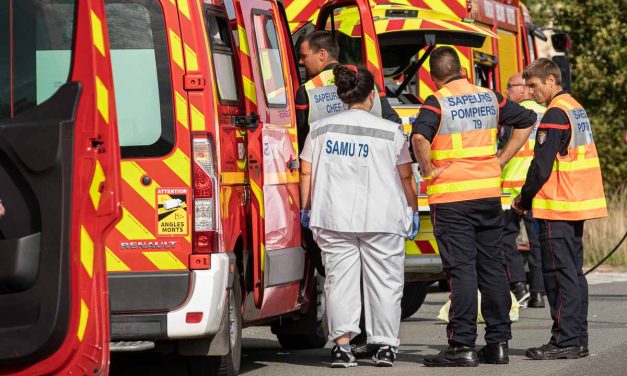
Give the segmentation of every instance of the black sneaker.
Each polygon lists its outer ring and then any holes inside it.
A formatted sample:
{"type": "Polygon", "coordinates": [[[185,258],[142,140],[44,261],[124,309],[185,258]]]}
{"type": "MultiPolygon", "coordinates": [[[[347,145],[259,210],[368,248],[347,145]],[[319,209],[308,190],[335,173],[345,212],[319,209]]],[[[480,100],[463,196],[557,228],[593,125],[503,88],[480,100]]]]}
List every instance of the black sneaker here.
{"type": "Polygon", "coordinates": [[[376,354],[371,357],[373,361],[377,367],[392,367],[395,360],[397,352],[397,348],[392,346],[384,345],[385,346],[380,346],[376,354]]]}
{"type": "Polygon", "coordinates": [[[344,368],[353,367],[357,366],[356,359],[354,355],[353,355],[351,351],[347,352],[341,349],[341,347],[336,345],[332,350],[332,360],[330,366],[332,368],[344,368]]]}
{"type": "Polygon", "coordinates": [[[526,309],[528,305],[529,297],[530,299],[530,294],[526,286],[526,283],[521,281],[522,282],[515,282],[510,285],[510,289],[515,296],[519,304],[521,309],[526,309]]]}

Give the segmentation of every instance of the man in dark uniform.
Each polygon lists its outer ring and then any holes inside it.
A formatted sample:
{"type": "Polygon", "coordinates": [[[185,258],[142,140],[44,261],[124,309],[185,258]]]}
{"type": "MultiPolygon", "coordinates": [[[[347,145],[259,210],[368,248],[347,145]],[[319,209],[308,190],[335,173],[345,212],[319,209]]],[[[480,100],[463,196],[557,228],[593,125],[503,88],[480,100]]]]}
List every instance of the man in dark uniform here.
{"type": "Polygon", "coordinates": [[[526,141],[536,119],[536,114],[504,98],[494,91],[473,85],[461,76],[461,65],[455,50],[449,47],[439,47],[432,52],[430,59],[431,76],[439,90],[427,98],[413,126],[412,141],[423,179],[428,183],[427,189],[434,231],[451,292],[451,303],[447,333],[449,348],[436,355],[427,355],[424,359],[425,366],[477,366],[479,361],[497,364],[508,364],[508,342],[511,338],[511,322],[509,318],[511,300],[502,247],[503,217],[500,181],[501,169],[526,141]],[[477,288],[482,294],[481,310],[486,322],[486,346],[479,351],[475,351],[478,309],[477,288]],[[512,135],[507,145],[496,154],[496,138],[497,124],[513,126],[512,135]]]}
{"type": "MultiPolygon", "coordinates": [[[[300,86],[295,98],[298,141],[299,150],[302,150],[310,128],[310,123],[349,109],[339,98],[334,83],[333,68],[338,65],[340,50],[336,40],[330,32],[323,30],[319,30],[306,35],[301,41],[299,51],[299,64],[305,68],[308,80],[305,84],[300,86]]],[[[390,105],[385,96],[385,92],[376,88],[372,88],[377,90],[371,112],[385,119],[401,124],[402,120],[390,105]]],[[[324,268],[321,260],[320,251],[309,228],[302,227],[302,233],[303,241],[306,246],[307,251],[319,273],[324,276],[324,268]]],[[[351,341],[353,352],[357,357],[367,356],[376,351],[376,346],[367,346],[364,316],[363,310],[360,323],[361,333],[351,341]]]]}
{"type": "Polygon", "coordinates": [[[544,284],[553,320],[552,335],[548,343],[540,347],[527,349],[527,357],[540,360],[555,359],[574,359],[589,355],[587,323],[588,299],[588,287],[583,271],[583,248],[582,235],[585,220],[607,216],[607,211],[599,161],[588,116],[582,106],[561,87],[561,73],[559,67],[550,59],[540,58],[524,69],[523,76],[535,100],[539,103],[547,105],[547,109],[538,127],[533,158],[520,196],[515,198],[512,207],[521,214],[531,208],[533,218],[539,222],[544,284]]]}
{"type": "MultiPolygon", "coordinates": [[[[306,35],[301,42],[299,52],[299,64],[305,67],[308,80],[305,84],[300,86],[295,98],[299,149],[301,151],[309,131],[309,123],[319,119],[347,109],[345,106],[341,106],[341,102],[334,93],[334,86],[331,79],[333,68],[337,65],[340,52],[339,46],[331,33],[324,30],[319,30],[306,35]],[[314,105],[310,103],[310,97],[314,98],[314,105]]],[[[372,111],[383,118],[401,124],[402,120],[390,105],[385,96],[385,91],[377,89],[378,95],[375,100],[372,111]]]]}

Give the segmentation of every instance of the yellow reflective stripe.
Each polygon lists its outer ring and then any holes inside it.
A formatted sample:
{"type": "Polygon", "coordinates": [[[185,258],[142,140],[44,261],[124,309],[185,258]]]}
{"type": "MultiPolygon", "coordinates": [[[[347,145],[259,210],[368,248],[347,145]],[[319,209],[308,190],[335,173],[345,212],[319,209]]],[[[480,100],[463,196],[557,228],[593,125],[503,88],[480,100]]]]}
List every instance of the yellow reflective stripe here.
{"type": "Polygon", "coordinates": [[[121,171],[122,179],[138,194],[152,207],[155,203],[155,189],[159,187],[159,185],[154,179],[149,186],[141,184],[141,179],[146,173],[136,162],[122,161],[121,166],[121,171]]]}
{"type": "Polygon", "coordinates": [[[575,107],[569,103],[570,102],[564,99],[558,99],[555,103],[555,105],[562,106],[569,110],[571,110],[575,107]]]}
{"type": "Polygon", "coordinates": [[[222,172],[220,173],[221,179],[221,183],[225,185],[231,185],[244,184],[245,182],[245,173],[243,172],[222,172]]]}
{"type": "Polygon", "coordinates": [[[567,171],[565,172],[597,168],[600,168],[600,164],[599,159],[595,157],[596,158],[592,158],[572,161],[570,162],[564,161],[554,162],[553,170],[560,171],[567,171]]]}
{"type": "Polygon", "coordinates": [[[192,131],[203,131],[205,128],[205,117],[203,113],[194,106],[190,104],[191,112],[191,123],[192,131]]]}
{"type": "Polygon", "coordinates": [[[503,169],[502,174],[503,180],[512,181],[516,181],[525,180],[532,158],[533,157],[514,157],[509,161],[503,169]]]}
{"type": "Polygon", "coordinates": [[[365,35],[366,47],[367,54],[368,60],[374,67],[378,69],[379,68],[378,55],[373,39],[368,35],[365,35]]]}
{"type": "Polygon", "coordinates": [[[452,143],[452,148],[458,150],[463,149],[462,136],[462,134],[460,133],[455,133],[451,135],[452,143]]]}
{"type": "Polygon", "coordinates": [[[166,251],[160,251],[156,252],[141,252],[160,270],[179,270],[186,269],[186,267],[172,252],[166,251]]]}
{"type": "Polygon", "coordinates": [[[183,14],[189,21],[190,17],[190,14],[188,0],[177,0],[178,8],[181,14],[183,14]]]}
{"type": "Polygon", "coordinates": [[[198,63],[197,56],[194,50],[188,45],[184,43],[185,57],[187,71],[189,72],[198,70],[198,63]]]}
{"type": "Polygon", "coordinates": [[[249,100],[255,104],[257,104],[256,94],[255,90],[255,86],[253,82],[247,77],[243,75],[243,83],[245,95],[249,100]]]}
{"type": "Polygon", "coordinates": [[[246,31],[245,30],[241,25],[238,25],[238,33],[240,44],[239,42],[240,51],[242,51],[245,55],[249,56],[249,49],[246,31]]]}
{"type": "Polygon", "coordinates": [[[105,181],[105,177],[104,172],[100,163],[97,159],[94,169],[94,173],[92,179],[89,190],[89,194],[95,210],[97,210],[99,206],[100,198],[101,200],[100,184],[105,181]]]}
{"type": "Polygon", "coordinates": [[[102,24],[100,18],[95,14],[93,10],[91,10],[91,17],[92,35],[93,43],[96,48],[102,56],[106,56],[104,45],[104,41],[102,28],[102,24]]]}
{"type": "Polygon", "coordinates": [[[260,215],[261,219],[265,217],[263,196],[261,188],[259,187],[253,179],[251,179],[250,182],[251,188],[256,199],[259,205],[260,215]]]}
{"type": "Polygon", "coordinates": [[[188,128],[188,116],[187,101],[182,95],[175,91],[175,99],[176,117],[178,122],[186,128],[188,128]]]}
{"type": "Polygon", "coordinates": [[[175,63],[180,69],[184,69],[183,60],[182,44],[179,36],[171,29],[169,29],[170,48],[171,48],[172,59],[175,63]]]}
{"type": "Polygon", "coordinates": [[[81,226],[80,243],[80,259],[83,266],[90,278],[93,276],[94,250],[94,243],[87,231],[83,226],[81,226]]]}
{"type": "Polygon", "coordinates": [[[95,77],[96,89],[96,96],[97,108],[102,117],[107,124],[109,121],[109,93],[107,88],[98,76],[95,77]]]}
{"type": "Polygon", "coordinates": [[[458,192],[480,189],[496,188],[500,188],[500,178],[488,178],[484,179],[478,179],[452,183],[448,183],[434,184],[427,187],[427,191],[429,195],[436,194],[458,192]]]}
{"type": "Polygon", "coordinates": [[[535,198],[532,203],[533,209],[541,209],[561,211],[572,212],[588,210],[606,208],[606,201],[604,197],[603,198],[595,199],[585,200],[574,202],[570,202],[551,200],[539,199],[535,198]]]}
{"type": "Polygon", "coordinates": [[[452,150],[432,150],[431,155],[432,159],[438,160],[458,158],[467,158],[485,156],[493,155],[495,151],[493,146],[485,146],[481,147],[477,147],[452,150]]]}
{"type": "Polygon", "coordinates": [[[130,268],[120,259],[107,247],[106,250],[106,268],[107,272],[111,272],[130,271],[130,268]]]}
{"type": "MultiPolygon", "coordinates": [[[[424,0],[425,3],[429,8],[442,13],[451,15],[456,16],[452,9],[449,8],[443,1],[439,0],[424,0]]],[[[466,7],[465,3],[463,7],[466,7]]]]}
{"type": "Polygon", "coordinates": [[[123,206],[122,211],[122,218],[115,227],[126,239],[131,240],[150,240],[155,239],[155,236],[149,231],[127,210],[123,206]]]}
{"type": "Polygon", "coordinates": [[[191,184],[191,164],[189,157],[178,147],[175,152],[168,158],[164,159],[164,163],[188,186],[192,185],[191,184]]]}
{"type": "Polygon", "coordinates": [[[89,309],[87,305],[83,299],[81,299],[80,302],[80,312],[78,329],[77,334],[78,339],[82,342],[86,328],[89,316],[89,309]]]}
{"type": "Polygon", "coordinates": [[[406,240],[405,245],[405,253],[409,255],[418,255],[422,254],[422,253],[417,245],[414,241],[406,240]]]}

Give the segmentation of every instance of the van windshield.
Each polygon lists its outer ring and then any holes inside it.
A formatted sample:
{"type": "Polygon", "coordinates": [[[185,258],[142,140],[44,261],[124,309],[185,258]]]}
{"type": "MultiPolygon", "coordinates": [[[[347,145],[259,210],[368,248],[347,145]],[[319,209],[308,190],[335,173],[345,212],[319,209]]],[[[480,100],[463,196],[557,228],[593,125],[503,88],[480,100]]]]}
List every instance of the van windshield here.
{"type": "Polygon", "coordinates": [[[0,120],[9,119],[38,105],[52,96],[69,79],[72,57],[72,49],[74,33],[75,0],[0,0],[0,120]]]}

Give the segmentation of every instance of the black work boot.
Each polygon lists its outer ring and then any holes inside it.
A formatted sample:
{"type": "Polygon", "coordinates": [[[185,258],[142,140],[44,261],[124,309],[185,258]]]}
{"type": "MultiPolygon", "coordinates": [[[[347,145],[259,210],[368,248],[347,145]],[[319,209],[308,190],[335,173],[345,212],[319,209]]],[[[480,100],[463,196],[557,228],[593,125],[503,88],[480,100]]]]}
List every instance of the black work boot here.
{"type": "Polygon", "coordinates": [[[560,347],[550,342],[546,344],[539,347],[533,348],[529,348],[526,353],[526,357],[536,360],[544,360],[567,359],[576,359],[580,358],[583,351],[582,347],[576,346],[560,347]]]}
{"type": "Polygon", "coordinates": [[[544,294],[540,292],[532,292],[531,291],[530,296],[528,303],[528,307],[531,308],[544,308],[545,306],[544,298],[544,294]]]}
{"type": "Polygon", "coordinates": [[[527,308],[528,303],[530,296],[529,292],[524,281],[519,282],[515,282],[510,284],[510,290],[515,296],[521,308],[523,309],[527,308]]]}
{"type": "Polygon", "coordinates": [[[436,355],[426,355],[422,363],[427,367],[477,367],[479,363],[478,357],[474,347],[457,345],[459,346],[450,346],[436,355]]]}
{"type": "Polygon", "coordinates": [[[586,357],[590,355],[589,348],[586,346],[579,346],[579,355],[581,358],[586,357]]]}
{"type": "Polygon", "coordinates": [[[508,342],[503,342],[501,343],[496,343],[488,344],[478,351],[477,354],[479,359],[481,363],[498,364],[509,364],[508,349],[508,342]]]}

